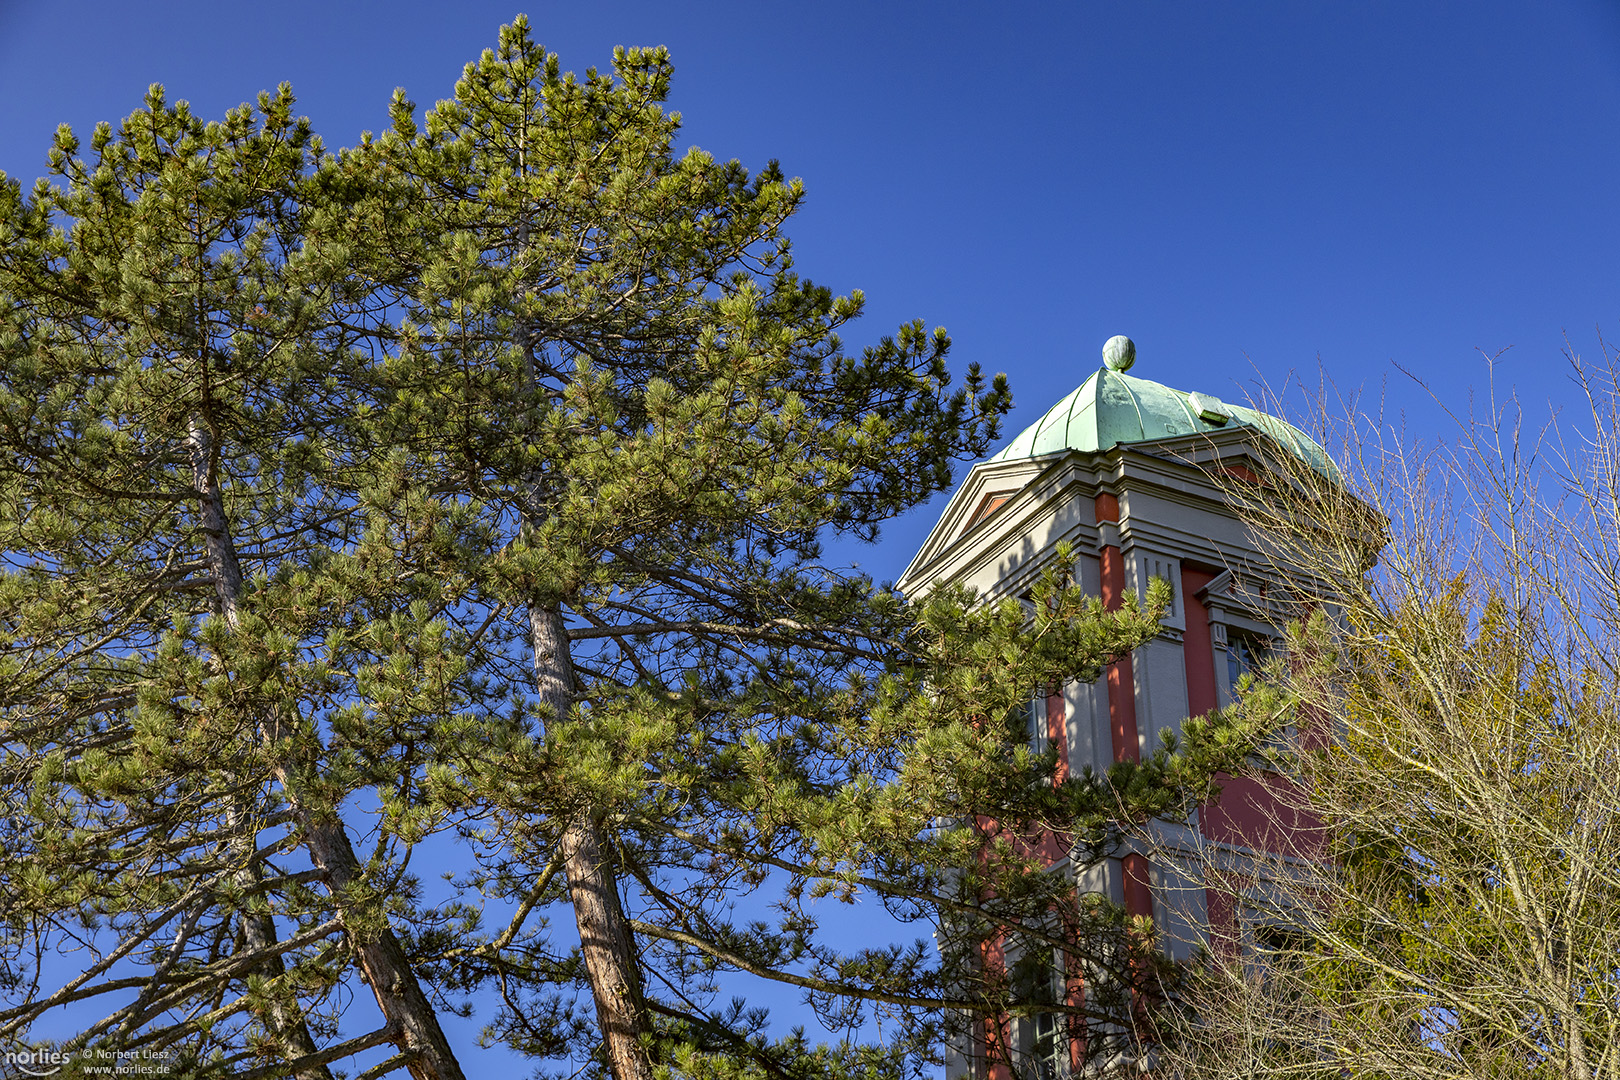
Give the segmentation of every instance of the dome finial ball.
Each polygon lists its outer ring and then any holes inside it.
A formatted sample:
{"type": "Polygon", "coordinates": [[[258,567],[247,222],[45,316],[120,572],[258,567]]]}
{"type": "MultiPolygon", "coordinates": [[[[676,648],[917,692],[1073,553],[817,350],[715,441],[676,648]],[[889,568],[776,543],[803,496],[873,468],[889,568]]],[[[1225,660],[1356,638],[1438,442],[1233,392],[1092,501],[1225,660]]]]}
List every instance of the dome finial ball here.
{"type": "Polygon", "coordinates": [[[1108,340],[1103,347],[1103,357],[1105,365],[1111,370],[1118,372],[1127,371],[1135,361],[1136,349],[1132,340],[1123,335],[1116,335],[1108,340]]]}

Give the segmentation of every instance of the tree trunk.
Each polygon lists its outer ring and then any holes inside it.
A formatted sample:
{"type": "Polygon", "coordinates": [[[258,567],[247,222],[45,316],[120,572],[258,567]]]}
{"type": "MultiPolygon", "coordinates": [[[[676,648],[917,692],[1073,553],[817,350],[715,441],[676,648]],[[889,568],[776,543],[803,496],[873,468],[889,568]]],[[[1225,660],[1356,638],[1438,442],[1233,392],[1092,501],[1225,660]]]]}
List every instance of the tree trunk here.
{"type": "MultiPolygon", "coordinates": [[[[404,951],[390,928],[384,924],[375,938],[367,941],[351,931],[347,931],[362,971],[388,1024],[398,1033],[395,1044],[418,1055],[407,1065],[415,1080],[464,1080],[463,1072],[437,1020],[436,1010],[426,997],[404,951]]],[[[304,843],[314,863],[327,873],[329,886],[336,897],[359,880],[359,863],[342,823],[334,818],[314,819],[304,817],[304,843]]],[[[339,896],[336,912],[340,920],[344,917],[344,900],[339,896]]],[[[280,771],[285,788],[287,779],[286,771],[280,771]]],[[[296,796],[288,798],[297,810],[296,796]]]]}
{"type": "MultiPolygon", "coordinates": [[[[199,497],[199,516],[207,560],[213,580],[221,614],[232,633],[239,627],[238,601],[242,579],[215,475],[210,440],[194,417],[189,423],[187,440],[194,485],[199,497]]],[[[279,987],[287,972],[282,955],[270,951],[278,941],[272,917],[245,910],[240,915],[243,938],[248,952],[265,954],[254,970],[279,987]]],[[[265,1024],[288,1060],[314,1054],[317,1048],[302,1016],[278,1000],[272,1002],[265,1024]]],[[[261,878],[259,868],[249,860],[257,848],[257,832],[250,831],[235,844],[244,864],[232,877],[249,897],[254,897],[261,878]]],[[[331,1073],[323,1064],[299,1070],[296,1080],[332,1080],[331,1073]]],[[[251,818],[251,811],[233,805],[227,817],[233,827],[251,818]]]]}
{"type": "MultiPolygon", "coordinates": [[[[346,929],[362,971],[401,1049],[415,1054],[407,1066],[415,1080],[466,1080],[405,953],[391,929],[385,923],[372,940],[346,929]]],[[[217,456],[209,435],[194,418],[189,425],[187,438],[207,561],[214,580],[222,616],[233,633],[238,627],[242,577],[217,477],[217,456]]],[[[313,815],[298,793],[293,762],[280,761],[275,770],[291,808],[304,833],[303,841],[314,865],[325,873],[339,920],[345,920],[346,891],[360,878],[360,865],[342,823],[334,817],[313,815]]],[[[288,1016],[277,1006],[271,1017],[272,1033],[282,1042],[288,1061],[317,1050],[302,1016],[288,1016]]],[[[273,919],[244,912],[242,921],[249,950],[275,943],[273,919]]],[[[280,955],[267,957],[259,969],[271,979],[286,974],[280,955]]],[[[299,1071],[298,1080],[330,1080],[330,1071],[323,1064],[299,1071]]],[[[259,723],[261,737],[273,742],[277,735],[261,716],[259,723]]]]}
{"type": "MultiPolygon", "coordinates": [[[[278,953],[271,953],[277,939],[273,918],[244,910],[241,914],[242,933],[248,953],[269,953],[254,967],[258,973],[279,986],[286,973],[284,958],[278,953]]],[[[266,1026],[279,1044],[287,1061],[314,1054],[318,1049],[301,1014],[284,1006],[280,1000],[273,1000],[266,1026]]],[[[233,875],[236,883],[248,896],[257,896],[254,891],[261,881],[258,865],[248,862],[233,875]]],[[[330,1071],[324,1064],[300,1069],[295,1075],[298,1080],[333,1080],[330,1071]]],[[[249,858],[257,848],[256,832],[250,831],[238,842],[238,852],[249,858]]],[[[229,821],[233,827],[249,816],[233,808],[229,821]]]]}
{"type": "MultiPolygon", "coordinates": [[[[568,888],[581,943],[581,951],[592,990],[606,1058],[614,1080],[651,1080],[651,1066],[640,1040],[647,1030],[647,1018],[633,936],[623,911],[616,878],[603,833],[592,806],[580,808],[569,822],[561,839],[568,888]]],[[[530,611],[538,695],[548,712],[550,723],[567,723],[573,701],[574,675],[564,622],[559,610],[532,604],[530,611]]]]}

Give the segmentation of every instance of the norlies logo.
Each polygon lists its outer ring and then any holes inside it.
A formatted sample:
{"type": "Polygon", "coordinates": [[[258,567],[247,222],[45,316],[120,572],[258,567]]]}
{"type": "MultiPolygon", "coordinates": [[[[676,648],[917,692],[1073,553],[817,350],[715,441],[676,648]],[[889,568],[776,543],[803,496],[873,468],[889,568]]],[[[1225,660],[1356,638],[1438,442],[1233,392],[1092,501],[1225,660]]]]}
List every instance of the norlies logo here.
{"type": "Polygon", "coordinates": [[[74,1058],[71,1052],[57,1050],[25,1048],[0,1052],[0,1076],[8,1080],[18,1077],[45,1077],[55,1075],[74,1058]]]}
{"type": "Polygon", "coordinates": [[[20,1048],[0,1052],[0,1080],[22,1080],[29,1077],[50,1077],[62,1074],[64,1078],[114,1077],[137,1078],[175,1076],[180,1064],[180,1055],[171,1048],[120,1049],[102,1046],[93,1046],[75,1049],[54,1049],[20,1048]],[[70,1072],[63,1074],[64,1067],[73,1065],[70,1072]]]}

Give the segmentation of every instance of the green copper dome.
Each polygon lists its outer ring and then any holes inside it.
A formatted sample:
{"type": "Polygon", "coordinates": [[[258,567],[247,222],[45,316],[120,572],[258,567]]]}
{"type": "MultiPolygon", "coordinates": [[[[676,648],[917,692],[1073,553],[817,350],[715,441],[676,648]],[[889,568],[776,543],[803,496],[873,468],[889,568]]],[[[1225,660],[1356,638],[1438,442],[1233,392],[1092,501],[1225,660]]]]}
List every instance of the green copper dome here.
{"type": "Polygon", "coordinates": [[[1101,452],[1117,445],[1151,441],[1242,426],[1260,430],[1323,475],[1337,478],[1337,470],[1319,445],[1292,425],[1269,415],[1223,402],[1211,394],[1182,392],[1105,366],[1097,371],[989,460],[1006,461],[1070,450],[1101,452]]]}

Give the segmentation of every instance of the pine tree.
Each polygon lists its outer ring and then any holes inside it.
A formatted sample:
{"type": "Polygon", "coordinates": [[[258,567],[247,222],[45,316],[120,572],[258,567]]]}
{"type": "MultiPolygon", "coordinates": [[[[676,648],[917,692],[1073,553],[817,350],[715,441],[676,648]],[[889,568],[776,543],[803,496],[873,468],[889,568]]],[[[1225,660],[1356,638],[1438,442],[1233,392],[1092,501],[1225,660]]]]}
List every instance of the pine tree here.
{"type": "Polygon", "coordinates": [[[495,752],[460,774],[466,798],[492,813],[477,890],[510,898],[518,915],[459,977],[529,989],[507,1001],[497,1033],[534,1054],[579,1053],[600,1039],[601,1061],[618,1080],[645,1077],[671,1063],[693,1076],[736,1069],[798,1074],[834,1066],[795,1037],[767,1045],[756,1017],[709,1004],[714,972],[741,971],[798,986],[830,1022],[860,1017],[863,1003],[905,1017],[887,1061],[926,1059],[949,1017],[998,1015],[1012,1006],[1006,979],[977,961],[982,937],[1016,930],[1062,948],[1109,918],[1081,919],[1071,883],[1041,872],[1027,841],[1044,831],[1102,837],[1110,819],[1164,812],[1205,794],[1223,745],[1194,723],[1195,752],[1052,789],[1003,719],[1041,687],[1086,677],[1154,632],[1154,612],[1105,613],[1067,580],[1043,588],[1032,628],[1022,607],[969,612],[970,598],[950,593],[912,606],[865,578],[822,565],[828,533],[874,538],[880,522],[949,485],[952,460],[985,452],[1009,397],[970,366],[965,390],[948,391],[945,334],[911,323],[854,358],[838,336],[862,306],[797,276],[783,226],[803,194],[773,163],[756,176],[695,150],[676,155],[677,118],[662,112],[671,69],[663,49],[617,51],[612,74],[567,75],[517,21],[420,125],[403,94],[395,98],[393,130],[344,159],[348,176],[375,189],[366,210],[374,279],[402,313],[388,370],[390,443],[410,447],[424,485],[485,519],[494,545],[475,573],[484,607],[509,633],[490,655],[533,663],[536,690],[495,752]],[[949,944],[843,954],[817,932],[814,897],[863,895],[944,935],[949,944]],[[525,920],[555,905],[572,910],[578,949],[525,920]],[[735,920],[737,897],[776,887],[775,922],[735,920]],[[578,1011],[567,981],[589,986],[596,1024],[578,1011]]]}
{"type": "MultiPolygon", "coordinates": [[[[1110,613],[1054,572],[1024,609],[947,593],[912,602],[825,557],[829,537],[873,540],[881,523],[949,485],[953,461],[985,452],[1011,399],[1001,378],[949,388],[946,335],[914,323],[852,356],[839,336],[862,306],[797,276],[783,227],[803,198],[798,181],[675,149],[677,118],[662,111],[671,69],[662,49],[618,51],[612,74],[567,75],[517,21],[421,124],[400,95],[389,132],[327,159],[284,90],[208,125],[157,92],[117,130],[98,128],[88,162],[65,130],[51,159],[57,183],[0,192],[0,523],[10,564],[0,581],[0,711],[7,842],[0,860],[9,1036],[58,1007],[100,1008],[69,1045],[173,1051],[192,1073],[321,1076],[340,1058],[393,1045],[366,1075],[463,1076],[439,1020],[460,995],[489,1012],[488,1035],[525,1055],[613,1076],[895,1076],[933,1059],[944,1031],[1021,1008],[1015,979],[980,962],[987,938],[1025,939],[1091,958],[1087,935],[1129,936],[1115,914],[1078,903],[1071,879],[1042,872],[1034,847],[1053,832],[1102,850],[1115,820],[1173,812],[1207,795],[1215,769],[1242,755],[1232,732],[1189,721],[1184,752],[1052,784],[1053,757],[1032,754],[1015,713],[1040,688],[1083,677],[1155,633],[1159,602],[1110,613]],[[879,1018],[881,1037],[828,1046],[719,995],[735,972],[793,985],[833,1031],[879,1018]],[[931,931],[939,942],[846,950],[819,927],[821,905],[859,899],[931,931]],[[465,869],[434,895],[409,873],[413,852],[453,842],[465,869]],[[73,972],[39,956],[77,946],[73,972]]],[[[1152,966],[1107,950],[1121,978],[1152,966]]],[[[1075,1005],[1077,1022],[1119,1018],[1075,1005]]]]}
{"type": "Polygon", "coordinates": [[[356,438],[339,272],[304,255],[309,179],[319,148],[285,88],[208,125],[154,87],[143,111],[94,133],[89,162],[64,128],[49,159],[55,178],[24,199],[15,181],[0,188],[0,288],[6,380],[0,399],[0,524],[10,565],[0,583],[7,840],[1,874],[14,1004],[0,1013],[13,1034],[55,1005],[94,1003],[106,1011],[78,1037],[107,1049],[172,1050],[198,1070],[277,1062],[301,1077],[327,1077],[326,1062],[386,1038],[415,1051],[417,1076],[460,1075],[387,917],[401,866],[393,858],[361,862],[338,810],[355,790],[410,784],[392,759],[456,705],[458,668],[428,606],[441,591],[442,567],[405,544],[421,523],[386,518],[360,490],[389,481],[356,438]],[[336,1031],[337,987],[355,966],[375,990],[387,1027],[317,1049],[313,1033],[336,1031]],[[382,747],[366,731],[397,716],[402,725],[382,747]],[[70,970],[54,993],[40,986],[70,970]]]}

